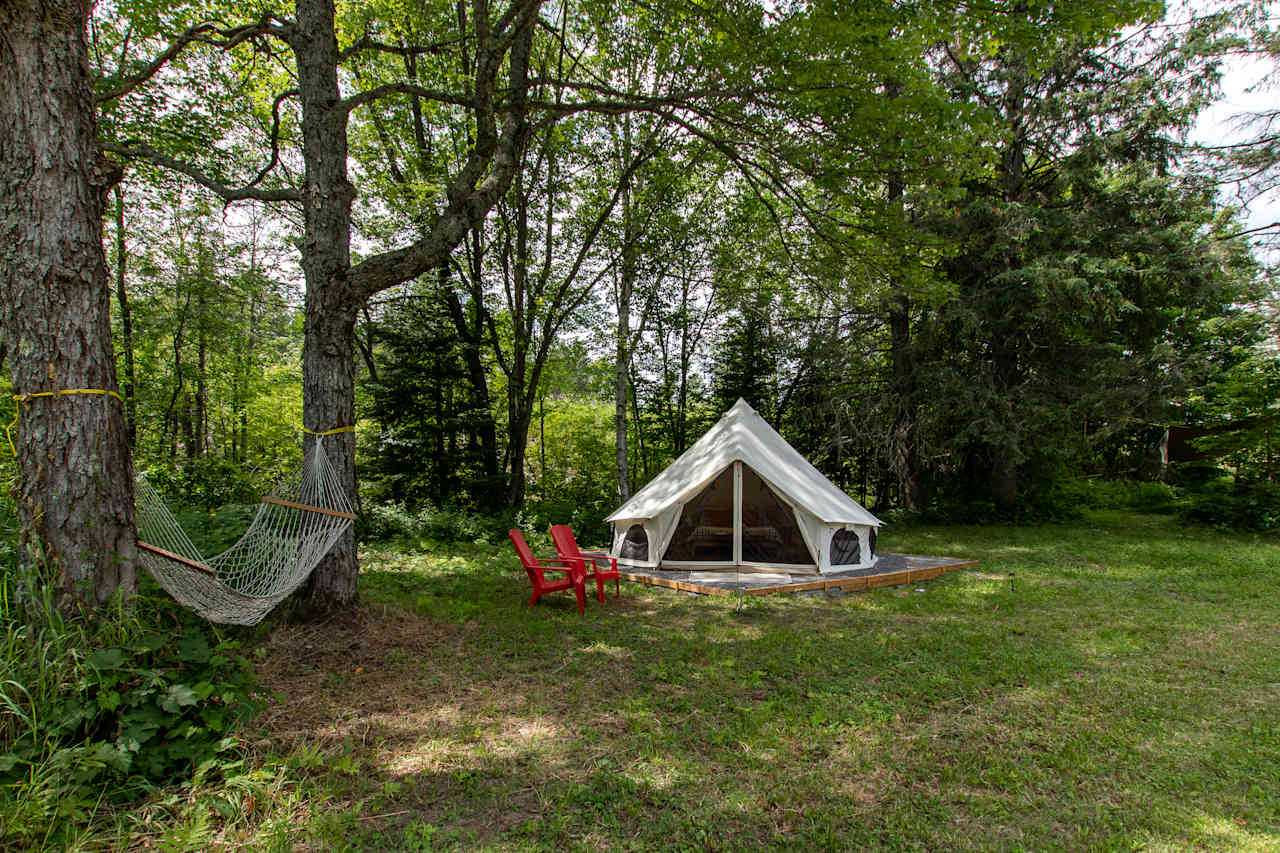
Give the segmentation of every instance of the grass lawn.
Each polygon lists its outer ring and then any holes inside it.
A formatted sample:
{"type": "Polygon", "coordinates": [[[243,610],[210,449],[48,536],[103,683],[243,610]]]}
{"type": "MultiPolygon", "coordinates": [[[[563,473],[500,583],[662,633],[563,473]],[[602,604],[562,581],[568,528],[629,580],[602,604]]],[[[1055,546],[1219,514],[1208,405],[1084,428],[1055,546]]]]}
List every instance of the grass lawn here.
{"type": "Polygon", "coordinates": [[[528,583],[507,549],[476,545],[454,553],[371,549],[364,554],[363,609],[350,623],[277,628],[266,641],[260,670],[278,697],[249,734],[261,753],[283,764],[274,802],[255,806],[262,817],[241,824],[239,840],[294,849],[675,850],[1027,849],[1279,850],[1280,830],[1280,545],[1274,538],[1223,535],[1156,516],[1108,512],[1069,525],[890,529],[881,538],[882,550],[978,558],[982,565],[913,587],[836,596],[700,597],[623,583],[622,599],[590,604],[580,619],[571,593],[552,594],[528,610],[528,583]]]}

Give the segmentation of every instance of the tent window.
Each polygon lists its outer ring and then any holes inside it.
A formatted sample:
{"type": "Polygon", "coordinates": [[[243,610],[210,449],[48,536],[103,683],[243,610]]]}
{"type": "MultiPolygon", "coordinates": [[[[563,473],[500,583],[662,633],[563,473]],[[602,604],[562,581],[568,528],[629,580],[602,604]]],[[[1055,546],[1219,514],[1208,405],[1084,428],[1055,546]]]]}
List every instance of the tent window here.
{"type": "Polygon", "coordinates": [[[716,562],[728,564],[733,563],[733,466],[729,466],[700,493],[684,505],[681,516],[663,559],[667,561],[686,562],[716,562]]]}
{"type": "Polygon", "coordinates": [[[627,559],[647,561],[649,551],[647,535],[643,525],[633,524],[627,531],[620,549],[619,556],[627,559]]]}
{"type": "Polygon", "coordinates": [[[877,533],[876,528],[872,527],[869,531],[868,540],[869,538],[869,558],[874,557],[876,553],[877,533]]]}
{"type": "MultiPolygon", "coordinates": [[[[843,529],[836,532],[833,537],[830,548],[830,565],[856,565],[861,563],[860,542],[856,531],[843,529]]],[[[873,530],[871,536],[875,537],[873,530]]]]}
{"type": "Polygon", "coordinates": [[[805,565],[812,565],[813,561],[791,507],[779,498],[760,476],[744,464],[742,480],[742,559],[747,562],[805,565]]]}

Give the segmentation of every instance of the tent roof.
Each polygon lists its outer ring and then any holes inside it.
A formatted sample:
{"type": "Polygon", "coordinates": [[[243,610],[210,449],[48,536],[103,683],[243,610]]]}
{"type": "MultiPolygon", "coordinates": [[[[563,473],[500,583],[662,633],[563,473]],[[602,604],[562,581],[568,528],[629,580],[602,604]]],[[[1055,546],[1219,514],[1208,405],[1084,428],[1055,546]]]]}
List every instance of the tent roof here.
{"type": "Polygon", "coordinates": [[[688,499],[732,462],[742,461],[798,505],[827,523],[882,526],[882,522],[838,488],[783,439],[749,404],[740,398],[706,434],[662,472],[604,520],[609,521],[652,518],[674,504],[688,499]]]}

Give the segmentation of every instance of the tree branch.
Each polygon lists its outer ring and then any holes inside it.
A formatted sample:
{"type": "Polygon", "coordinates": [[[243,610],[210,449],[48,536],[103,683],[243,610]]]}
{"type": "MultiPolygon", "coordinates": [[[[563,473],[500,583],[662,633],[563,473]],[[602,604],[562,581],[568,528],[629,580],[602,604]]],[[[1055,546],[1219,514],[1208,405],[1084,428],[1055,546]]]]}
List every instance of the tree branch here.
{"type": "Polygon", "coordinates": [[[1280,221],[1264,225],[1238,231],[1215,238],[1215,242],[1223,242],[1266,231],[1271,231],[1280,229],[1280,221]]]}
{"type": "Polygon", "coordinates": [[[414,84],[400,82],[382,85],[370,90],[357,93],[341,100],[336,108],[349,113],[359,106],[394,94],[408,94],[435,101],[470,108],[475,106],[475,100],[464,94],[430,89],[414,84]]]}
{"type": "Polygon", "coordinates": [[[528,73],[534,25],[542,0],[519,0],[519,16],[515,28],[520,36],[513,41],[509,55],[509,96],[501,133],[497,134],[493,94],[495,80],[503,65],[502,56],[489,52],[487,3],[477,1],[474,25],[477,35],[475,98],[469,105],[476,111],[476,140],[462,167],[447,186],[445,208],[424,237],[403,248],[371,256],[351,269],[349,281],[362,302],[380,290],[413,278],[438,265],[472,225],[480,221],[506,191],[519,165],[519,158],[529,136],[528,113],[528,73]]]}
{"type": "Polygon", "coordinates": [[[228,203],[243,200],[253,200],[265,202],[301,202],[301,194],[295,189],[263,190],[251,185],[231,187],[216,180],[195,166],[168,156],[144,144],[136,143],[130,146],[104,142],[103,147],[105,151],[133,160],[143,160],[187,176],[228,203]]]}
{"type": "Polygon", "coordinates": [[[119,98],[129,93],[153,77],[165,65],[178,55],[191,43],[205,34],[214,30],[214,26],[209,23],[202,23],[188,28],[169,44],[158,56],[136,73],[119,79],[112,87],[95,95],[95,103],[101,103],[119,98]]]}
{"type": "Polygon", "coordinates": [[[448,49],[461,44],[467,40],[468,36],[464,35],[456,38],[428,45],[394,45],[378,41],[366,34],[341,51],[339,55],[339,63],[343,62],[360,52],[367,50],[397,55],[406,57],[424,55],[442,55],[448,49]]]}

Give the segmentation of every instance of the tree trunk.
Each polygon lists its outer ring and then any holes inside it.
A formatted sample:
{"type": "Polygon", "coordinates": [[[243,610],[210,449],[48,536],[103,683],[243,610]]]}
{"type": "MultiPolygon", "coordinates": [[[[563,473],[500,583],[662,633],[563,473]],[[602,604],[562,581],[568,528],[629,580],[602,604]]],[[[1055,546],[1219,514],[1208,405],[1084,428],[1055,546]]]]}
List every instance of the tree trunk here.
{"type": "Polygon", "coordinates": [[[989,483],[993,500],[997,507],[1006,512],[1016,509],[1018,490],[1018,468],[1021,431],[1017,423],[1018,398],[1017,393],[1022,377],[1018,362],[1016,350],[1008,346],[997,346],[992,353],[992,370],[994,386],[1005,408],[1005,433],[1000,442],[990,447],[989,483]]]}
{"type": "MultiPolygon", "coordinates": [[[[106,191],[119,179],[119,168],[101,155],[89,79],[85,31],[88,3],[17,0],[0,4],[0,247],[0,288],[13,391],[25,395],[72,389],[117,390],[109,311],[110,286],[101,242],[106,191]]],[[[118,592],[128,596],[135,590],[137,557],[133,510],[133,477],[121,401],[99,393],[30,398],[21,405],[15,442],[19,466],[18,503],[22,561],[50,571],[61,604],[103,605],[118,592]]]]}
{"type": "Polygon", "coordinates": [[[124,202],[122,190],[118,185],[114,189],[116,204],[116,294],[121,324],[121,339],[124,368],[123,394],[125,401],[126,433],[130,449],[136,448],[137,428],[136,376],[134,358],[131,308],[127,290],[127,247],[124,229],[124,202]]]}
{"type": "Polygon", "coordinates": [[[910,301],[904,293],[891,298],[888,314],[890,331],[891,367],[893,374],[892,388],[895,398],[894,403],[897,413],[891,434],[892,467],[898,478],[899,496],[903,506],[909,511],[918,512],[922,510],[926,501],[920,468],[917,440],[918,436],[918,411],[915,400],[916,393],[914,372],[910,354],[910,301]]]}
{"type": "Polygon", "coordinates": [[[208,405],[207,354],[208,346],[206,326],[207,320],[206,313],[205,288],[207,281],[201,276],[201,288],[197,294],[197,315],[199,322],[197,329],[197,366],[194,423],[195,427],[195,436],[194,455],[201,456],[208,451],[208,405]]]}
{"type": "MultiPolygon", "coordinates": [[[[619,501],[624,502],[629,499],[631,492],[627,439],[628,369],[630,361],[629,343],[631,338],[630,311],[636,271],[636,266],[630,186],[629,182],[623,187],[621,203],[623,220],[623,251],[618,293],[614,383],[615,405],[615,466],[619,501]]],[[[630,123],[624,119],[624,140],[623,163],[630,162],[630,123]]]]}
{"type": "MultiPolygon", "coordinates": [[[[337,77],[338,53],[332,0],[298,0],[297,31],[292,44],[297,62],[305,170],[303,191],[304,233],[301,256],[306,285],[306,310],[303,355],[304,426],[317,433],[354,425],[354,325],[362,300],[348,283],[350,268],[350,212],[355,193],[347,175],[347,113],[340,107],[337,77]]],[[[356,601],[358,568],[354,534],[350,529],[320,562],[311,576],[305,594],[309,608],[318,613],[347,608],[356,601]]],[[[354,432],[344,431],[320,439],[343,487],[353,500],[357,492],[354,432]]]]}
{"type": "MultiPolygon", "coordinates": [[[[497,429],[492,413],[492,404],[488,386],[488,373],[482,357],[482,343],[484,335],[484,309],[476,294],[480,293],[479,246],[474,244],[472,259],[474,325],[469,321],[466,308],[450,283],[449,267],[447,261],[439,267],[438,281],[448,312],[461,343],[461,355],[474,397],[474,409],[479,416],[475,431],[479,446],[482,469],[486,480],[490,485],[498,482],[500,474],[497,445],[497,429]]],[[[486,488],[485,501],[491,509],[496,509],[499,502],[491,499],[494,489],[486,488]]]]}
{"type": "Polygon", "coordinates": [[[997,507],[1006,511],[1011,511],[1016,508],[1018,488],[1017,467],[1015,461],[1010,454],[996,453],[992,461],[990,472],[990,488],[993,499],[997,507]]]}

